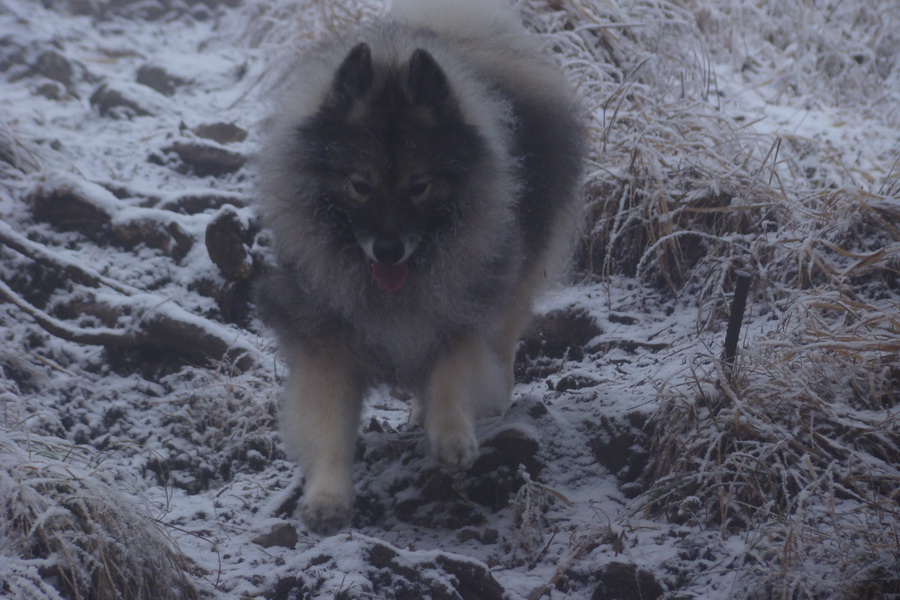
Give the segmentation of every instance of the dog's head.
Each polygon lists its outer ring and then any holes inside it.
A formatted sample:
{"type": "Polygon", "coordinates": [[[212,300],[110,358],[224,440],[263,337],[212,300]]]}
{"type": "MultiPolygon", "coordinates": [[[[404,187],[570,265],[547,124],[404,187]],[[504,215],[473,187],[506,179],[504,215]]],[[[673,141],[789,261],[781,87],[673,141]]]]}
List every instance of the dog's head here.
{"type": "Polygon", "coordinates": [[[298,128],[302,166],[321,187],[315,195],[317,217],[323,219],[341,246],[354,246],[361,260],[371,261],[374,280],[383,288],[392,292],[404,286],[408,276],[427,260],[427,247],[453,228],[463,208],[461,198],[467,177],[485,151],[476,129],[464,121],[457,98],[444,71],[429,52],[417,48],[403,64],[380,64],[374,61],[370,47],[362,43],[351,49],[339,66],[319,111],[298,128]]]}

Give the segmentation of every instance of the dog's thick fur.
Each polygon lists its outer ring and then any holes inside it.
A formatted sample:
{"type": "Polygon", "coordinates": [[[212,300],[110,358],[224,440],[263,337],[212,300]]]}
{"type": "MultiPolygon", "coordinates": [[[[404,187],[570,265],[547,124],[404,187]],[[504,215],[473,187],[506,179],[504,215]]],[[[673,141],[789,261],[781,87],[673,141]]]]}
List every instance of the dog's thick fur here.
{"type": "Polygon", "coordinates": [[[465,468],[478,456],[474,417],[503,409],[510,400],[515,345],[529,318],[535,296],[565,266],[580,213],[577,199],[584,140],[578,109],[560,72],[535,53],[536,41],[526,35],[502,0],[411,0],[395,3],[392,19],[333,42],[294,68],[294,78],[271,122],[271,133],[260,157],[260,213],[274,235],[277,263],[258,288],[261,317],[277,331],[289,369],[282,426],[288,443],[296,448],[306,480],[300,514],[312,531],[331,532],[349,523],[352,495],[351,470],[361,404],[366,389],[380,382],[403,386],[417,397],[420,417],[434,454],[447,465],[465,468]]]}

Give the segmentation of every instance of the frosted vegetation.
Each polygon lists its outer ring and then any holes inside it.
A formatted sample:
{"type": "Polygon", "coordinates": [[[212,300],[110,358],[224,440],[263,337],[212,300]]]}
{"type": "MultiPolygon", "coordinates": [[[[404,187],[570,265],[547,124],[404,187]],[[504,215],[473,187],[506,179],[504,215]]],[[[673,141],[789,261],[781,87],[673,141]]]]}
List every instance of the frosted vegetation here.
{"type": "Polygon", "coordinates": [[[0,6],[0,598],[24,599],[311,598],[606,598],[870,599],[900,597],[900,107],[900,5],[894,0],[521,1],[525,21],[575,83],[589,117],[592,152],[586,178],[587,219],[569,282],[546,301],[518,356],[516,402],[507,416],[482,425],[485,455],[467,475],[450,475],[425,456],[421,432],[406,424],[407,403],[387,389],[371,397],[362,428],[354,530],[323,540],[307,535],[292,514],[303,485],[277,434],[278,389],[283,375],[270,336],[253,317],[249,288],[266,259],[266,234],[256,226],[252,161],[270,98],[290,57],[334,31],[378,17],[382,6],[364,2],[119,0],[3,0],[0,6]],[[738,270],[753,278],[735,364],[720,360],[738,270]]]}

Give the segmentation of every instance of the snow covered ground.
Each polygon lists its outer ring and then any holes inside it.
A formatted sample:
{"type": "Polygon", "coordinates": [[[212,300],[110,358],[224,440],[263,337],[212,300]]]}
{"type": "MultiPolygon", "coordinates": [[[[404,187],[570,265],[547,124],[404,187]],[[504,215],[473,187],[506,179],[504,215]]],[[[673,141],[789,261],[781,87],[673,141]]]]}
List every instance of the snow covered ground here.
{"type": "Polygon", "coordinates": [[[291,57],[330,33],[379,16],[380,3],[269,0],[0,0],[0,407],[0,597],[7,598],[529,598],[900,598],[900,430],[900,8],[894,0],[521,1],[522,16],[578,87],[590,115],[593,152],[585,188],[591,208],[572,283],[548,296],[519,353],[514,404],[507,415],[479,424],[484,454],[467,474],[448,474],[426,455],[421,431],[407,424],[408,402],[390,389],[379,390],[366,405],[356,470],[356,512],[352,529],[325,540],[308,534],[293,515],[303,482],[279,440],[276,415],[283,373],[271,336],[254,318],[248,294],[266,244],[255,224],[253,158],[270,97],[291,57]],[[753,285],[734,372],[719,360],[737,268],[752,273],[753,285]]]}

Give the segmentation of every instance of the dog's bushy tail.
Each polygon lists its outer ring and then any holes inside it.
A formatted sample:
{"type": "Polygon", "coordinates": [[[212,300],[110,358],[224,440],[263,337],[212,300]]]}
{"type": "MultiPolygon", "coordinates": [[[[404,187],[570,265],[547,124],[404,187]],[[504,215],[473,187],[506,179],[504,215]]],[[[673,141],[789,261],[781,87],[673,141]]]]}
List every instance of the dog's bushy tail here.
{"type": "Polygon", "coordinates": [[[508,0],[391,0],[388,10],[388,16],[399,22],[416,27],[422,27],[446,34],[467,38],[515,34],[524,33],[520,15],[508,0]]]}

